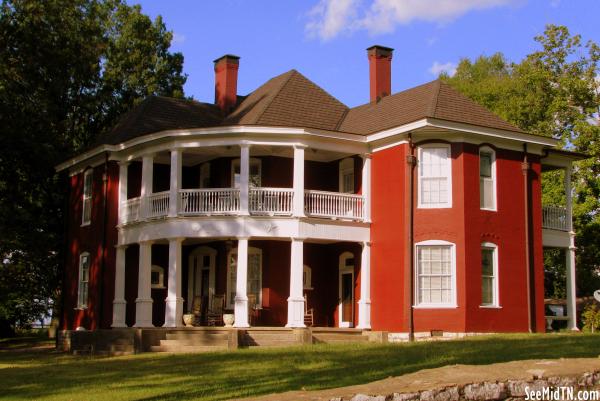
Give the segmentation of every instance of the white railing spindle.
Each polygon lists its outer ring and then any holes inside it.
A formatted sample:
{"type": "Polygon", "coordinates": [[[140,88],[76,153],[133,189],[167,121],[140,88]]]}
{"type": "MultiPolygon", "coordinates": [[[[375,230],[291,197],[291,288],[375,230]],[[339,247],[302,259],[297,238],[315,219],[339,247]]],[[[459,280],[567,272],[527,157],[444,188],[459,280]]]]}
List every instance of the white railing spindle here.
{"type": "Polygon", "coordinates": [[[311,190],[305,191],[305,211],[308,216],[319,217],[339,218],[342,219],[363,220],[363,212],[364,198],[360,195],[331,192],[311,190]]]}
{"type": "Polygon", "coordinates": [[[256,187],[250,189],[250,195],[249,202],[250,214],[255,215],[266,215],[270,216],[277,215],[288,216],[292,214],[293,208],[293,198],[294,192],[292,188],[274,188],[256,187]]]}
{"type": "Polygon", "coordinates": [[[554,206],[543,206],[542,210],[543,214],[542,227],[546,229],[552,229],[564,231],[568,231],[567,212],[566,207],[554,206]]]}
{"type": "Polygon", "coordinates": [[[233,188],[211,188],[209,189],[187,189],[181,190],[179,194],[180,210],[180,214],[185,215],[234,215],[238,213],[240,209],[240,193],[239,189],[233,188]]]}

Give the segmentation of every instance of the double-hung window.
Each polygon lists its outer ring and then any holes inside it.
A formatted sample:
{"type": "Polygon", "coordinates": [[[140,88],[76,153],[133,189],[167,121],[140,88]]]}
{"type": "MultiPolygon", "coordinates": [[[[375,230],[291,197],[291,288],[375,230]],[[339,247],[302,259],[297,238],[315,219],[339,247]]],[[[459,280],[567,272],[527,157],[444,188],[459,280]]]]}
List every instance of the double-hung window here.
{"type": "Polygon", "coordinates": [[[88,225],[91,223],[92,201],[92,192],[93,174],[93,170],[89,168],[84,174],[84,180],[82,202],[82,225],[88,225]]]}
{"type": "Polygon", "coordinates": [[[425,241],[420,243],[416,244],[415,261],[415,268],[416,272],[415,277],[416,285],[415,292],[415,302],[416,306],[427,307],[456,307],[456,298],[455,285],[456,281],[455,272],[455,245],[445,241],[425,241]]]}
{"type": "Polygon", "coordinates": [[[425,145],[419,148],[418,157],[419,157],[418,180],[418,208],[448,208],[452,207],[452,183],[450,145],[436,144],[434,145],[425,145]]]}
{"type": "Polygon", "coordinates": [[[88,293],[89,277],[90,261],[90,257],[89,253],[85,252],[80,255],[79,266],[78,293],[77,309],[83,309],[87,308],[88,302],[88,293]]]}
{"type": "Polygon", "coordinates": [[[480,208],[487,210],[496,210],[496,186],[495,157],[495,152],[491,149],[486,147],[481,149],[479,153],[480,166],[479,170],[480,178],[480,208]]]}
{"type": "Polygon", "coordinates": [[[482,294],[481,306],[486,307],[495,307],[499,306],[498,297],[498,267],[497,248],[495,244],[489,243],[483,243],[481,250],[481,272],[482,294]]]}
{"type": "MultiPolygon", "coordinates": [[[[250,301],[254,302],[253,308],[260,308],[262,304],[262,253],[260,249],[248,247],[247,282],[247,295],[250,301]]],[[[235,303],[238,258],[237,249],[233,249],[229,254],[227,292],[227,307],[232,309],[235,303]]]]}

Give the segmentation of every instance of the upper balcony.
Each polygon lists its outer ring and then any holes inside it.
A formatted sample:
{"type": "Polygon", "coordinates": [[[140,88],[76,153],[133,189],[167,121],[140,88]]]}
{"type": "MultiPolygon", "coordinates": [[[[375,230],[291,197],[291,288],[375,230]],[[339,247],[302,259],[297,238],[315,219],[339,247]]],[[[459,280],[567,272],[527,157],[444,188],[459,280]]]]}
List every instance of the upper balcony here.
{"type": "Polygon", "coordinates": [[[228,216],[307,217],[362,222],[369,222],[368,188],[370,163],[370,157],[313,149],[306,150],[301,146],[275,147],[227,146],[220,148],[198,148],[148,154],[129,162],[120,164],[120,196],[119,223],[123,225],[171,217],[214,216],[228,216]]]}

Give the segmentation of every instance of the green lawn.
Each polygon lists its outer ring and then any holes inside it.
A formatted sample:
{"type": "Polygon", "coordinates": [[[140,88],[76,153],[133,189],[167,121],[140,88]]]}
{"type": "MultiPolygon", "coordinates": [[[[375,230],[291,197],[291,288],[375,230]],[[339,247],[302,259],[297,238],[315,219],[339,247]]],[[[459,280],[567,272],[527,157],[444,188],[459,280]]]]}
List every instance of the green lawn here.
{"type": "MultiPolygon", "coordinates": [[[[178,399],[223,400],[231,398],[302,389],[322,389],[363,383],[425,369],[451,364],[484,364],[526,359],[572,357],[598,357],[600,350],[600,335],[586,334],[554,334],[550,335],[509,335],[480,337],[463,340],[427,343],[376,345],[321,345],[298,348],[258,349],[202,354],[173,355],[148,353],[134,356],[103,358],[78,357],[46,351],[0,351],[0,399],[73,400],[173,400],[178,399]]],[[[0,342],[0,349],[12,344],[0,342]]]]}

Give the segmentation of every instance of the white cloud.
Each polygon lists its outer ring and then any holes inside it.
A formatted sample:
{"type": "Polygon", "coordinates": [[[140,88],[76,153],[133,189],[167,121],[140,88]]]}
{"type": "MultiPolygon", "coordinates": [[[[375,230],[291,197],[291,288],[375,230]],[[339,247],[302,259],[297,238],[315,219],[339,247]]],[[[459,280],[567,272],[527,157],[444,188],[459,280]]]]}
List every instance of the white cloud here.
{"type": "Polygon", "coordinates": [[[556,8],[560,5],[561,1],[562,0],[550,0],[550,3],[551,7],[556,8]]]}
{"type": "Polygon", "coordinates": [[[186,36],[182,34],[175,32],[173,32],[172,44],[183,44],[186,40],[186,36]]]}
{"type": "Polygon", "coordinates": [[[341,33],[350,32],[361,29],[373,34],[385,33],[393,31],[397,25],[407,24],[417,20],[442,23],[451,21],[471,11],[503,6],[520,3],[524,0],[365,0],[366,4],[359,0],[320,0],[318,4],[310,10],[308,14],[310,19],[306,26],[307,33],[312,37],[317,36],[324,40],[329,40],[341,33]]]}
{"type": "Polygon", "coordinates": [[[444,72],[448,74],[449,76],[453,76],[456,72],[457,65],[455,63],[451,62],[441,63],[437,61],[435,61],[428,71],[433,75],[437,77],[438,77],[440,73],[444,72]]]}
{"type": "Polygon", "coordinates": [[[304,28],[310,37],[319,37],[324,40],[329,40],[343,31],[348,29],[348,24],[356,18],[357,0],[320,0],[319,3],[308,12],[309,21],[304,28]]]}

